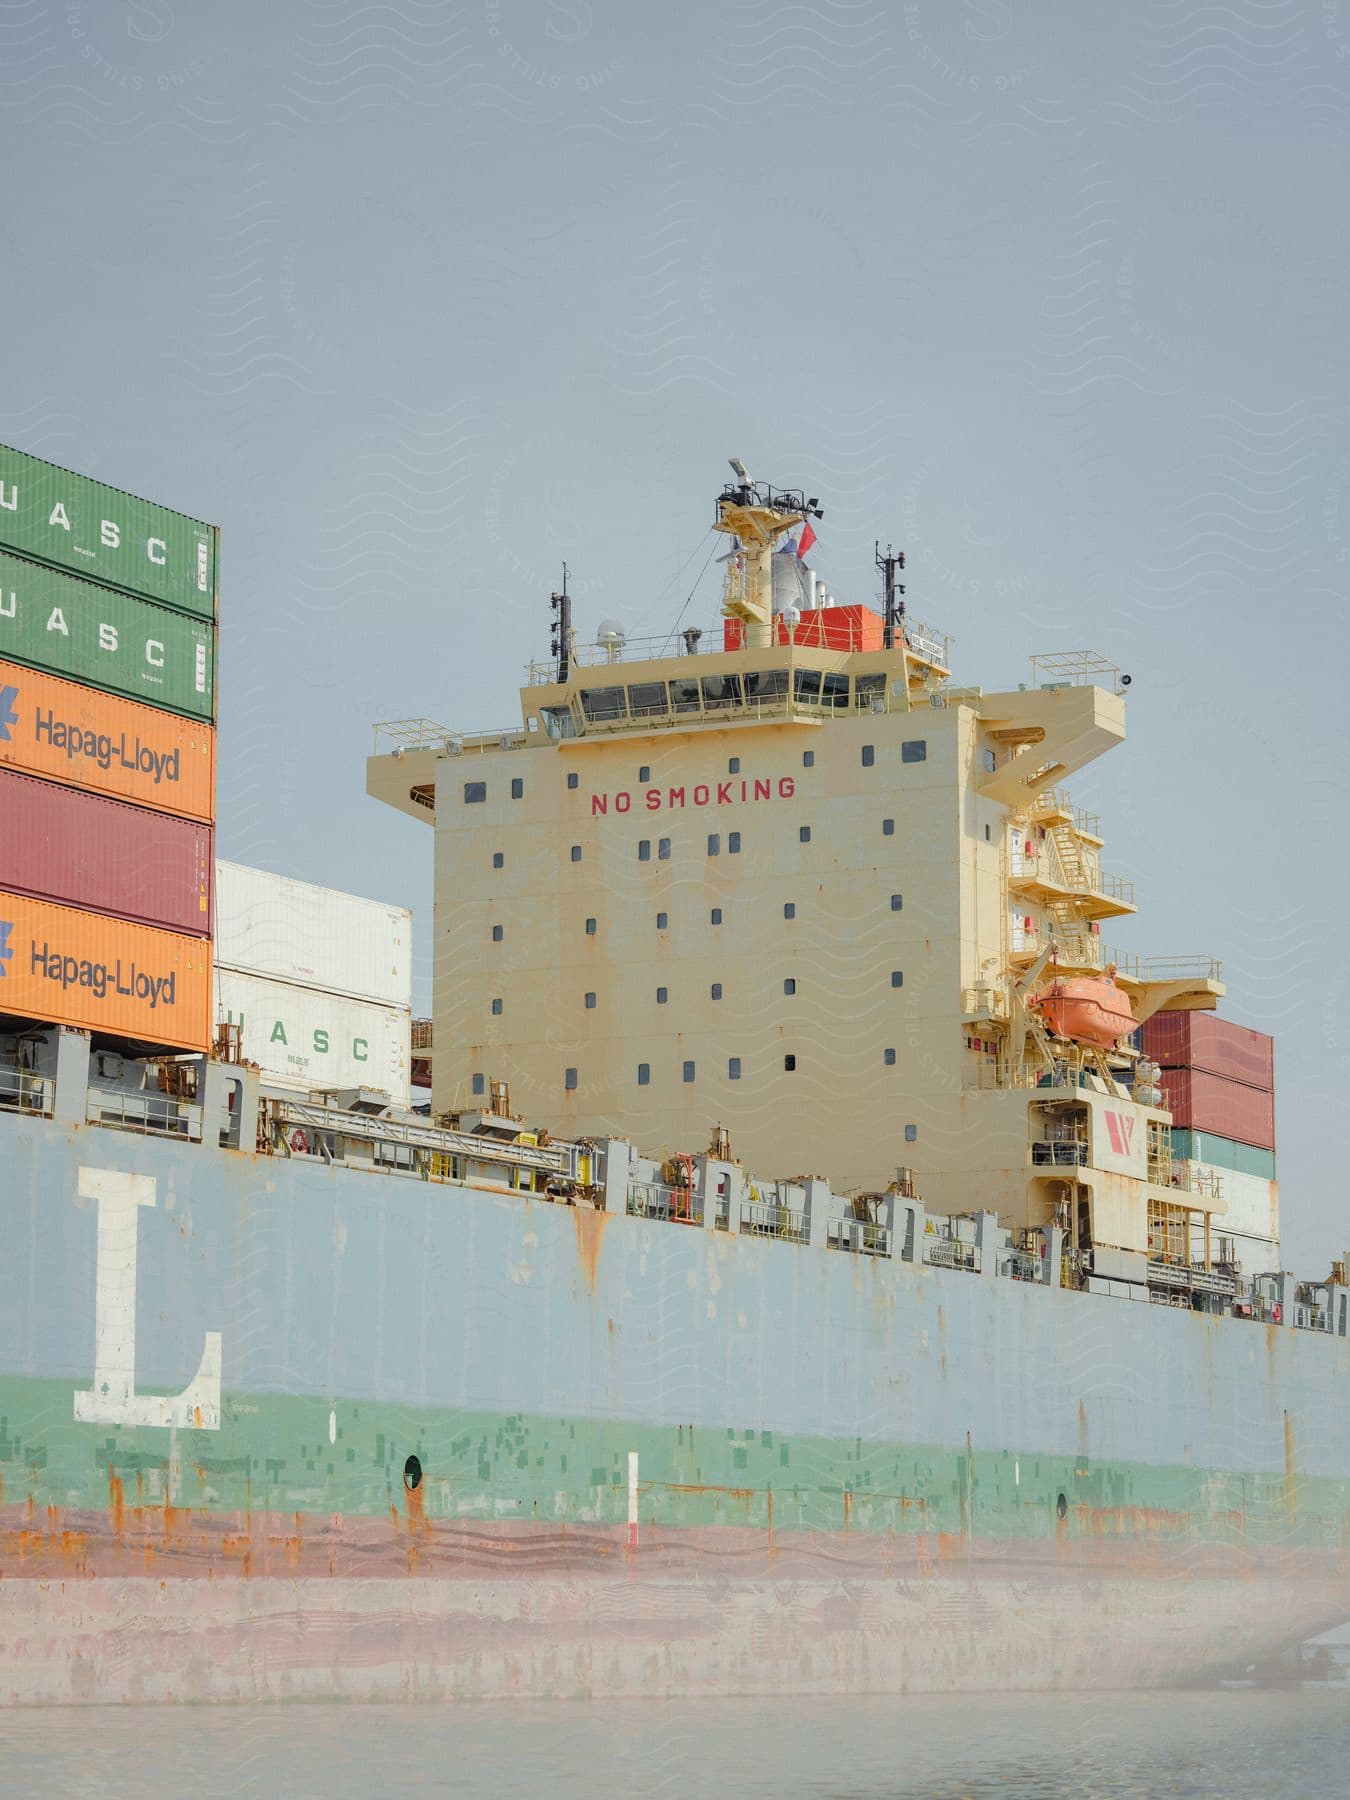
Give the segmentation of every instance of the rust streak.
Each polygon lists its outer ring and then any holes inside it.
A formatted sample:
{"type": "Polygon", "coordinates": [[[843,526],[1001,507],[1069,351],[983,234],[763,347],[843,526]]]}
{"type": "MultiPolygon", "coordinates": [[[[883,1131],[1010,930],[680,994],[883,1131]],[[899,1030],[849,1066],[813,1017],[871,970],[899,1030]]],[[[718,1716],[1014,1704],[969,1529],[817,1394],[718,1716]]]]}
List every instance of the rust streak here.
{"type": "Polygon", "coordinates": [[[596,1287],[598,1261],[608,1214],[579,1206],[572,1210],[576,1234],[579,1259],[589,1288],[593,1294],[596,1287]]]}

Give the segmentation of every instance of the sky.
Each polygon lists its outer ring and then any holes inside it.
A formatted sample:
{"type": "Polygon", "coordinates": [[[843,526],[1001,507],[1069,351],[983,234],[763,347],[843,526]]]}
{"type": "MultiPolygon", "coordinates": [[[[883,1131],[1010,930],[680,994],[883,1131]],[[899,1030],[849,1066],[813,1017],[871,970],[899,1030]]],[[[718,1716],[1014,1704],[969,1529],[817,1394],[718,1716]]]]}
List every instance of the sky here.
{"type": "Polygon", "coordinates": [[[1027,680],[1032,653],[1093,648],[1131,674],[1128,743],[1072,782],[1074,800],[1103,814],[1106,866],[1136,881],[1140,915],[1115,935],[1132,952],[1220,957],[1233,1018],[1275,1033],[1285,1259],[1309,1272],[1350,1246],[1342,1115],[1350,1082],[1344,597],[1350,565],[1346,198],[1350,158],[1350,0],[1019,7],[996,0],[729,0],[656,8],[598,0],[315,0],[205,7],[178,0],[13,0],[0,13],[0,137],[5,165],[0,434],[11,443],[222,526],[219,851],[235,859],[413,906],[423,924],[417,998],[428,1004],[431,833],[364,797],[374,722],[423,715],[463,730],[514,723],[524,660],[548,654],[548,595],[569,563],[580,635],[613,616],[635,637],[716,617],[715,568],[697,582],[727,457],[823,500],[815,562],[841,601],[875,598],[874,539],[907,550],[910,613],[953,634],[956,681],[996,689],[1027,680]]]}

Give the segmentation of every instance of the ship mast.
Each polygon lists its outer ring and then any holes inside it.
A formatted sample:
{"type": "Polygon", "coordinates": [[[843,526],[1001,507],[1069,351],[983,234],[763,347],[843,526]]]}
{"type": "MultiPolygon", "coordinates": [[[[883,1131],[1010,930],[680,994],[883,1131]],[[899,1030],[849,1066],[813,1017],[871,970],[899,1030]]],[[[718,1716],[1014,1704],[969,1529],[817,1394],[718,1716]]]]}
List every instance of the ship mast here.
{"type": "Polygon", "coordinates": [[[814,496],[808,500],[800,491],[780,490],[753,482],[742,460],[733,457],[729,462],[737,479],[724,487],[718,498],[714,528],[734,538],[737,546],[727,559],[722,615],[745,625],[747,648],[765,648],[773,642],[771,557],[782,534],[811,516],[820,519],[823,515],[814,496]]]}

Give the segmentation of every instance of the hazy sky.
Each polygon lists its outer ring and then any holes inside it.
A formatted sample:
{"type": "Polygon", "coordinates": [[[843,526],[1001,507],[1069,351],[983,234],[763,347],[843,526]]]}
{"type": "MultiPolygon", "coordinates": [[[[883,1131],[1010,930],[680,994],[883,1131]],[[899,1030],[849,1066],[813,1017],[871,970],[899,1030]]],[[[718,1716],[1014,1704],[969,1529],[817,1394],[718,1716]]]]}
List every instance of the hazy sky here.
{"type": "MultiPolygon", "coordinates": [[[[1350,565],[1346,201],[1350,156],[1350,0],[1015,7],[998,0],[636,6],[596,0],[190,5],[184,0],[14,0],[0,11],[0,132],[4,132],[3,437],[223,526],[220,849],[227,856],[429,909],[431,835],[363,797],[373,721],[422,714],[468,729],[512,722],[522,661],[547,649],[547,593],[570,561],[582,633],[613,614],[635,635],[667,628],[695,581],[727,455],[824,500],[817,564],[842,600],[874,593],[873,538],[908,550],[911,612],[954,633],[957,680],[1015,686],[1036,650],[1100,648],[1132,673],[1129,743],[1072,785],[1105,819],[1107,865],[1136,879],[1142,916],[1116,937],[1134,951],[1221,956],[1234,1017],[1276,1032],[1285,1244],[1298,1265],[1350,1246],[1343,1119],[1350,1090],[1344,595],[1350,565]]],[[[717,611],[711,571],[685,620],[707,624],[717,611]]]]}

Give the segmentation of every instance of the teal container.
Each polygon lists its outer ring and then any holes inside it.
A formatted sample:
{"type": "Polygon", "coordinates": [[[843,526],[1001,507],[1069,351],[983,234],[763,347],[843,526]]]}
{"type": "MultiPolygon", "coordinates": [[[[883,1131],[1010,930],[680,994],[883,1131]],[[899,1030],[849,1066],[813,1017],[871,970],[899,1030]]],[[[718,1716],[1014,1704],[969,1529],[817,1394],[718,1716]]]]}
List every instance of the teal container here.
{"type": "Polygon", "coordinates": [[[0,658],[208,722],[215,720],[216,629],[214,624],[0,551],[0,658]]]}
{"type": "Polygon", "coordinates": [[[218,613],[218,529],[203,522],[125,493],[12,448],[0,444],[0,547],[214,622],[218,613]]]}
{"type": "Polygon", "coordinates": [[[1173,1159],[1197,1161],[1236,1173],[1251,1175],[1267,1180],[1275,1180],[1275,1157],[1274,1152],[1198,1130],[1173,1127],[1171,1135],[1173,1159]]]}

